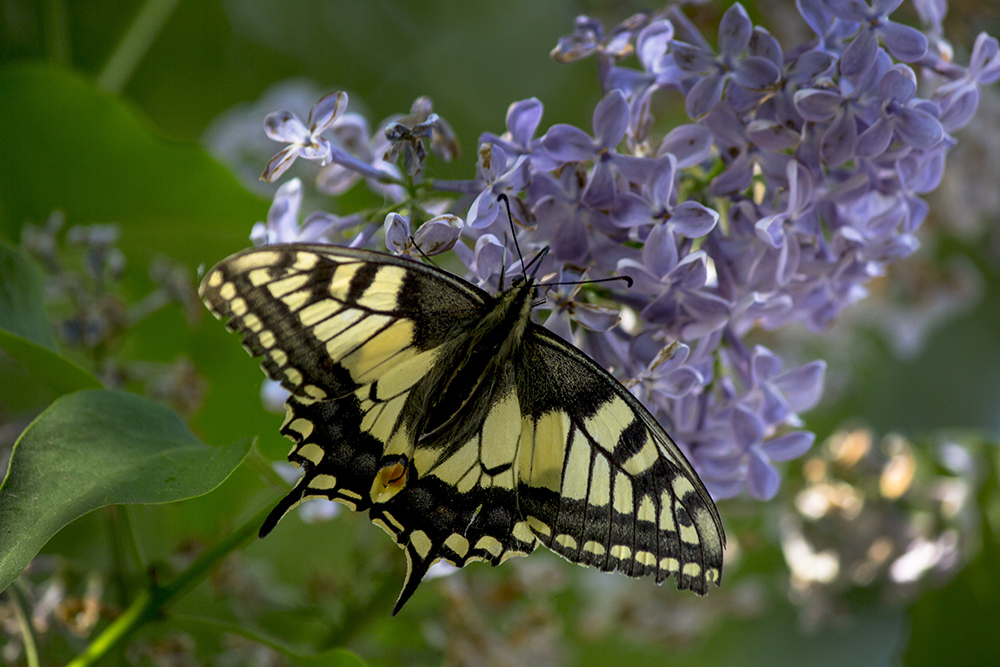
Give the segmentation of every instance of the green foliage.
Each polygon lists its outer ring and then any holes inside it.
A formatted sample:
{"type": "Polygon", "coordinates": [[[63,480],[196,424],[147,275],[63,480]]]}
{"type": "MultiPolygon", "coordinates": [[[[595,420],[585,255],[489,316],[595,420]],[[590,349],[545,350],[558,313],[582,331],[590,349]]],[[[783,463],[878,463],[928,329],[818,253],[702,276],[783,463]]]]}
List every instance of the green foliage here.
{"type": "Polygon", "coordinates": [[[0,589],[6,588],[51,536],[71,521],[96,508],[113,504],[174,502],[207,493],[223,482],[242,460],[250,448],[246,441],[223,447],[209,447],[196,440],[176,413],[158,404],[130,393],[93,390],[74,393],[55,401],[26,429],[15,445],[7,475],[0,489],[0,589]]]}

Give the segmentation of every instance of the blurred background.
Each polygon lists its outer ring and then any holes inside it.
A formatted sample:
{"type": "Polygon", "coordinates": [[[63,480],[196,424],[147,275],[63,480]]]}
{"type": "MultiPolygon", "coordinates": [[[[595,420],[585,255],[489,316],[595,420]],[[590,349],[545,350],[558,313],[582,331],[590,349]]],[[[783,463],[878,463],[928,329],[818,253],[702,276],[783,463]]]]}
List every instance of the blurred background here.
{"type": "MultiPolygon", "coordinates": [[[[790,359],[827,359],[827,391],[820,406],[802,417],[818,437],[813,451],[783,468],[782,491],[768,504],[740,497],[720,504],[730,542],[723,585],[705,598],[575,567],[544,551],[494,569],[478,563],[425,584],[398,618],[387,617],[404,574],[404,555],[364,516],[318,508],[291,515],[268,537],[231,556],[159,622],[147,625],[115,660],[122,665],[282,665],[289,660],[252,638],[277,636],[307,652],[343,646],[368,664],[579,665],[791,665],[996,664],[1000,654],[992,629],[1000,615],[1000,452],[1000,94],[985,90],[975,121],[961,133],[921,233],[922,249],[870,285],[871,296],[820,336],[796,327],[759,338],[790,359]]],[[[102,380],[167,402],[211,445],[257,436],[260,465],[247,464],[209,495],[172,506],[133,506],[128,513],[147,561],[164,574],[179,570],[227,531],[282,495],[262,479],[262,461],[282,461],[289,446],[277,433],[281,418],[262,407],[260,370],[196,300],[197,269],[248,245],[251,225],[265,218],[274,187],[256,181],[265,161],[280,147],[262,135],[264,115],[285,108],[304,116],[320,95],[342,89],[373,125],[427,95],[458,135],[464,153],[453,163],[430,162],[433,178],[469,178],[474,173],[477,136],[486,131],[501,133],[508,104],[535,95],[545,105],[544,127],[563,121],[587,128],[600,93],[593,60],[558,66],[547,54],[580,13],[598,17],[608,29],[647,6],[628,1],[370,2],[303,0],[0,0],[0,239],[35,256],[47,272],[51,314],[63,344],[102,380]]],[[[93,512],[58,533],[25,575],[45,666],[65,663],[126,606],[112,510],[93,512]]],[[[0,470],[18,434],[54,398],[0,352],[0,470]]],[[[1000,7],[988,0],[953,0],[944,31],[963,64],[979,31],[1000,34],[1000,7]]],[[[753,23],[765,25],[787,48],[811,37],[790,0],[745,1],[753,23]]],[[[13,612],[0,596],[0,661],[27,665],[13,612]]],[[[711,42],[728,2],[710,1],[685,10],[711,42]]],[[[344,214],[368,204],[372,195],[356,187],[339,198],[304,205],[344,214]]],[[[917,26],[909,1],[893,17],[917,26]]],[[[292,173],[314,179],[315,166],[299,162],[292,173]]]]}

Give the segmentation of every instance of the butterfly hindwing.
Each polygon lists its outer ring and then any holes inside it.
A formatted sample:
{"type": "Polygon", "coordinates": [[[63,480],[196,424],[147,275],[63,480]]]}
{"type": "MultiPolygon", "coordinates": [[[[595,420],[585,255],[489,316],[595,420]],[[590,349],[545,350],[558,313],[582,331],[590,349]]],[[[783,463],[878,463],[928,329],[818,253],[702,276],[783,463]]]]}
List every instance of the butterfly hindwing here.
{"type": "Polygon", "coordinates": [[[720,581],[724,538],[721,521],[710,496],[679,449],[648,412],[618,381],[577,349],[534,324],[525,338],[519,388],[525,421],[519,462],[518,508],[544,545],[571,561],[632,576],[654,576],[658,584],[673,574],[679,586],[705,594],[709,583],[720,581]]]}

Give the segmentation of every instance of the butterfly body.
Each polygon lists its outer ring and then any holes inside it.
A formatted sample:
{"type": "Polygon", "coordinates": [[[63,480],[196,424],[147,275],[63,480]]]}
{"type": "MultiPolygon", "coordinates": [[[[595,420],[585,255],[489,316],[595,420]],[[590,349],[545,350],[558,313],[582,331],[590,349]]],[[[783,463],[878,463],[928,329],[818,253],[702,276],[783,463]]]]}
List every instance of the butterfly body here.
{"type": "Polygon", "coordinates": [[[266,521],[260,532],[265,535],[292,506],[309,496],[324,496],[365,512],[406,551],[408,577],[394,612],[410,597],[431,564],[441,558],[461,567],[474,559],[498,564],[510,556],[530,554],[539,542],[573,562],[663,581],[672,573],[680,586],[704,594],[709,583],[719,583],[725,539],[717,509],[688,461],[644,407],[602,367],[530,318],[537,287],[533,277],[520,278],[496,297],[438,268],[373,251],[299,244],[267,246],[238,253],[209,271],[199,290],[211,310],[241,335],[250,354],[263,357],[264,371],[291,391],[282,433],[295,442],[288,458],[303,468],[304,476],[266,521]]]}

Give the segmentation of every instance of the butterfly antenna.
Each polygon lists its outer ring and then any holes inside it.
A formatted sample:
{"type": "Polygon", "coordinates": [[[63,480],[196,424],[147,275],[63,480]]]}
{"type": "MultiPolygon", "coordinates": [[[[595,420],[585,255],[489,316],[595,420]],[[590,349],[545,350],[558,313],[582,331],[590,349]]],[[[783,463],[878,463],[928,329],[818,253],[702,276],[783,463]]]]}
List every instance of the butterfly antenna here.
{"type": "Polygon", "coordinates": [[[417,243],[413,235],[409,235],[409,239],[412,245],[417,251],[424,260],[431,264],[436,266],[432,259],[427,255],[424,252],[417,243]]]}
{"type": "Polygon", "coordinates": [[[513,219],[508,197],[504,192],[498,195],[497,199],[503,201],[506,207],[508,214],[509,223],[515,248],[522,265],[524,268],[524,260],[517,241],[516,229],[514,227],[513,219]]]}
{"type": "Polygon", "coordinates": [[[628,276],[614,276],[600,279],[593,279],[574,281],[564,281],[539,284],[538,287],[543,288],[555,286],[566,285],[590,284],[617,281],[626,281],[627,287],[631,288],[633,284],[633,279],[628,276]]]}

